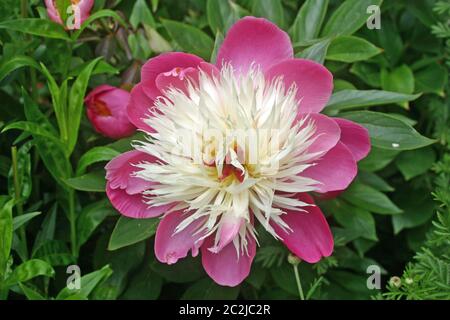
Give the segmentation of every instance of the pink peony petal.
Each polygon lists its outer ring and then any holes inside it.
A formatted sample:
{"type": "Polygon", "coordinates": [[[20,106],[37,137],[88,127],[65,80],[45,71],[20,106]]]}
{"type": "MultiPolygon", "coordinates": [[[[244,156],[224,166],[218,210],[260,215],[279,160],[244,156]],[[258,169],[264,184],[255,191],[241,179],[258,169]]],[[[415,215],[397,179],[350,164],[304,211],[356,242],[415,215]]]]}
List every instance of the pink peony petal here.
{"type": "Polygon", "coordinates": [[[54,0],[45,0],[45,4],[47,9],[47,13],[50,19],[53,21],[62,25],[63,23],[59,14],[59,13],[54,5],[54,0]]]}
{"type": "Polygon", "coordinates": [[[316,113],[312,113],[308,114],[299,114],[298,119],[308,118],[304,121],[306,126],[310,120],[314,123],[315,129],[314,138],[316,139],[313,143],[308,149],[308,153],[320,153],[319,156],[327,152],[331,149],[338,143],[340,139],[341,131],[339,127],[333,119],[324,115],[316,113]]]}
{"type": "Polygon", "coordinates": [[[312,178],[320,182],[317,192],[324,193],[332,191],[338,191],[346,189],[356,176],[357,172],[357,166],[352,154],[348,148],[343,143],[338,142],[335,147],[326,153],[321,159],[317,160],[317,164],[307,169],[301,173],[301,176],[312,178]]]}
{"type": "Polygon", "coordinates": [[[229,215],[224,215],[221,220],[219,225],[219,229],[217,231],[216,236],[218,240],[217,244],[210,248],[208,248],[212,253],[217,253],[230,243],[231,243],[238,233],[241,226],[244,222],[244,218],[236,218],[229,215]]]}
{"type": "Polygon", "coordinates": [[[126,190],[118,188],[115,189],[111,188],[110,184],[111,183],[107,182],[106,189],[106,193],[113,207],[123,215],[131,218],[142,219],[157,217],[171,209],[175,204],[170,204],[161,206],[157,206],[149,207],[149,205],[144,202],[145,200],[141,194],[130,194],[126,192],[126,190]]]}
{"type": "Polygon", "coordinates": [[[80,24],[81,24],[89,17],[90,13],[91,10],[94,4],[94,0],[80,0],[78,4],[79,8],[80,8],[81,18],[80,24]]]}
{"type": "Polygon", "coordinates": [[[281,61],[293,58],[293,50],[289,36],[285,32],[269,21],[263,18],[245,17],[234,24],[229,30],[218,53],[216,65],[221,68],[224,63],[230,63],[235,69],[245,73],[254,62],[257,65],[261,66],[262,70],[266,70],[271,66],[281,61]]]}
{"type": "Polygon", "coordinates": [[[356,161],[359,161],[367,156],[370,151],[371,147],[370,137],[367,129],[360,125],[353,122],[349,120],[338,118],[333,118],[334,121],[340,126],[341,130],[341,139],[340,141],[346,145],[352,153],[356,161]]]}
{"type": "Polygon", "coordinates": [[[198,77],[199,69],[190,67],[185,69],[177,68],[175,70],[159,74],[155,81],[157,88],[163,93],[171,88],[174,88],[182,91],[187,95],[187,81],[193,81],[194,83],[198,83],[198,77]]]}
{"type": "Polygon", "coordinates": [[[186,257],[189,251],[192,250],[192,255],[195,256],[198,254],[198,250],[204,241],[200,240],[202,233],[195,234],[199,226],[203,223],[203,219],[197,219],[184,229],[176,233],[175,232],[176,227],[188,216],[181,211],[175,211],[165,216],[161,221],[158,226],[155,238],[155,247],[154,245],[155,254],[158,260],[163,263],[172,264],[176,263],[180,259],[186,257]]]}
{"type": "Polygon", "coordinates": [[[256,253],[256,243],[253,237],[250,236],[247,238],[248,242],[248,256],[245,252],[238,255],[235,247],[232,242],[225,246],[220,252],[216,253],[211,252],[208,248],[214,246],[214,236],[210,236],[205,241],[201,248],[202,256],[202,263],[205,270],[210,277],[218,284],[224,286],[231,286],[231,287],[239,285],[249,274],[254,257],[256,253]]]}
{"type": "Polygon", "coordinates": [[[299,101],[299,113],[318,113],[325,107],[332,93],[333,87],[333,76],[325,67],[320,64],[310,60],[300,59],[293,59],[281,62],[273,66],[267,71],[266,76],[270,80],[275,78],[282,77],[287,88],[296,83],[297,91],[297,97],[299,101]]]}
{"type": "Polygon", "coordinates": [[[180,52],[168,52],[170,53],[165,53],[151,59],[142,67],[141,76],[141,80],[142,88],[149,98],[156,99],[161,93],[156,86],[156,78],[162,73],[170,72],[176,68],[181,68],[181,69],[193,67],[193,68],[197,68],[204,60],[194,55],[180,52]]]}
{"type": "Polygon", "coordinates": [[[147,218],[159,216],[174,206],[176,204],[149,207],[144,201],[146,200],[141,193],[146,190],[150,189],[156,182],[147,181],[131,175],[135,172],[141,170],[133,165],[143,162],[155,162],[157,159],[145,153],[138,151],[129,151],[118,156],[109,162],[105,167],[107,183],[106,192],[108,197],[115,208],[123,215],[134,218],[147,218]]]}
{"type": "MultiPolygon", "coordinates": [[[[333,237],[328,224],[324,216],[319,207],[315,206],[302,207],[308,212],[299,212],[286,210],[287,214],[282,216],[283,221],[293,230],[286,232],[276,224],[272,224],[275,230],[289,250],[301,259],[311,263],[316,263],[323,257],[327,257],[332,254],[334,243],[333,237]]],[[[298,194],[298,199],[301,201],[314,204],[313,198],[306,194],[298,194]]]]}
{"type": "Polygon", "coordinates": [[[153,128],[146,124],[143,119],[147,118],[152,114],[151,109],[153,106],[154,101],[147,96],[144,92],[142,88],[142,84],[138,84],[133,88],[131,92],[131,96],[127,108],[128,117],[131,123],[132,123],[138,128],[145,131],[150,132],[155,132],[153,128]]]}

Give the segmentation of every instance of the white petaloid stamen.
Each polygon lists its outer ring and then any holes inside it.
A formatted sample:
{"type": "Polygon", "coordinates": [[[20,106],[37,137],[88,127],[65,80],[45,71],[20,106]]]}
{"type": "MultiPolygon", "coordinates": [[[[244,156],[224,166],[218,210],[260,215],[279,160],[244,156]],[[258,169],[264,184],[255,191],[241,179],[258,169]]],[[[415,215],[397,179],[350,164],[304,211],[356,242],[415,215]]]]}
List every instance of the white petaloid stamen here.
{"type": "MultiPolygon", "coordinates": [[[[156,101],[155,107],[160,110],[144,121],[158,133],[149,133],[150,141],[136,143],[135,148],[160,159],[160,163],[143,163],[136,165],[143,170],[136,173],[138,177],[159,183],[143,193],[149,196],[147,204],[157,206],[175,202],[179,204],[172,210],[184,210],[190,212],[175,230],[180,232],[197,219],[204,221],[197,232],[204,238],[219,230],[221,222],[229,219],[221,219],[226,215],[243,222],[233,242],[237,250],[247,252],[247,236],[255,237],[252,215],[273,235],[277,236],[270,223],[277,224],[284,230],[290,230],[281,217],[286,210],[305,211],[302,207],[310,205],[293,198],[294,193],[315,191],[319,182],[300,175],[304,170],[313,165],[319,154],[307,152],[315,138],[315,125],[307,116],[297,121],[296,87],[285,88],[281,78],[268,82],[260,69],[252,68],[247,74],[237,75],[230,66],[225,66],[219,74],[211,76],[200,71],[199,80],[188,83],[187,92],[172,88],[156,101]]],[[[219,240],[217,235],[215,246],[219,240]]]]}

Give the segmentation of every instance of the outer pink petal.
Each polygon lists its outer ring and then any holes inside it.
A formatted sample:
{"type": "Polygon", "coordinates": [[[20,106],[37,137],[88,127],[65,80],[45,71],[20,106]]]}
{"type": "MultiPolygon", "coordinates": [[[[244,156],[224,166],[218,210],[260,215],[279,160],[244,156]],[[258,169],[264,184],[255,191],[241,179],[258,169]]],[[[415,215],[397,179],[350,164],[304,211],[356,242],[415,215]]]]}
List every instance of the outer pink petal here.
{"type": "Polygon", "coordinates": [[[175,68],[181,68],[198,67],[200,63],[204,62],[204,60],[194,55],[180,52],[172,52],[168,53],[165,53],[151,59],[142,67],[141,76],[141,82],[144,91],[150,98],[154,99],[161,94],[159,90],[155,90],[156,86],[156,79],[159,74],[171,71],[175,68]]]}
{"type": "Polygon", "coordinates": [[[173,204],[162,206],[156,206],[150,207],[146,204],[141,192],[150,188],[155,183],[132,176],[132,172],[140,170],[133,165],[144,161],[155,162],[156,158],[139,151],[130,151],[120,155],[109,162],[106,166],[106,176],[107,182],[106,193],[112,204],[120,213],[126,216],[134,218],[147,218],[159,216],[174,206],[173,204]]]}
{"type": "Polygon", "coordinates": [[[338,191],[346,189],[356,176],[357,172],[357,166],[352,154],[348,148],[343,143],[338,142],[335,147],[326,153],[322,158],[318,160],[316,165],[309,168],[302,172],[300,176],[309,177],[322,183],[318,185],[318,192],[323,193],[333,191],[338,191]]]}
{"type": "Polygon", "coordinates": [[[81,0],[78,5],[79,5],[81,16],[81,24],[89,17],[90,13],[91,10],[94,4],[94,0],[81,0]]]}
{"type": "Polygon", "coordinates": [[[153,107],[154,101],[147,96],[143,91],[142,84],[138,84],[132,89],[130,99],[127,108],[128,117],[131,123],[132,123],[138,128],[142,130],[150,132],[154,132],[153,128],[146,124],[143,120],[151,115],[151,110],[153,107]]]}
{"type": "Polygon", "coordinates": [[[309,114],[299,114],[298,119],[308,118],[307,119],[304,124],[307,125],[311,119],[316,127],[314,136],[315,140],[312,145],[308,149],[308,153],[320,153],[322,155],[327,152],[331,149],[340,141],[341,131],[339,127],[333,119],[324,115],[316,113],[309,114]]]}
{"type": "Polygon", "coordinates": [[[231,242],[218,253],[214,253],[207,249],[214,245],[214,236],[210,236],[201,247],[202,257],[202,263],[204,268],[207,273],[214,281],[220,285],[233,287],[238,285],[249,275],[251,267],[256,251],[256,241],[250,236],[247,238],[248,242],[248,256],[245,252],[238,257],[234,244],[231,242]]]}
{"type": "MultiPolygon", "coordinates": [[[[319,207],[315,206],[302,207],[308,212],[297,212],[287,210],[287,214],[281,217],[292,230],[292,232],[285,232],[278,225],[272,224],[275,230],[289,250],[301,259],[311,263],[316,263],[323,257],[330,256],[333,250],[334,244],[333,237],[327,222],[319,207]]],[[[298,194],[298,200],[313,204],[313,200],[308,194],[298,194]]]]}
{"type": "Polygon", "coordinates": [[[360,125],[353,122],[349,120],[338,118],[333,118],[334,121],[340,126],[341,130],[341,139],[340,141],[346,145],[352,153],[356,161],[359,161],[367,156],[371,148],[370,137],[367,129],[360,125]]]}
{"type": "Polygon", "coordinates": [[[60,24],[64,24],[63,23],[57,10],[55,6],[54,5],[54,0],[45,0],[45,4],[47,8],[47,13],[49,17],[51,20],[60,24]]]}
{"type": "Polygon", "coordinates": [[[301,59],[292,59],[281,62],[271,67],[266,73],[266,77],[270,80],[281,76],[284,80],[285,85],[288,89],[294,83],[297,87],[297,97],[299,101],[299,113],[318,113],[325,107],[332,93],[333,87],[333,77],[329,70],[320,64],[311,60],[301,59]]]}
{"type": "Polygon", "coordinates": [[[244,72],[248,70],[252,63],[262,66],[262,70],[266,70],[271,66],[281,61],[293,58],[293,50],[289,36],[285,32],[269,21],[263,18],[245,17],[234,24],[228,32],[218,53],[216,65],[221,68],[224,63],[230,63],[237,70],[244,72]]]}
{"type": "Polygon", "coordinates": [[[165,216],[161,221],[158,226],[155,238],[155,254],[158,260],[163,263],[172,264],[176,263],[178,259],[186,257],[189,251],[192,250],[192,255],[195,256],[198,254],[198,249],[201,245],[203,241],[202,240],[198,241],[202,234],[194,234],[203,221],[201,219],[193,222],[187,227],[175,234],[176,227],[187,217],[182,211],[175,211],[165,216]]]}
{"type": "Polygon", "coordinates": [[[106,189],[106,193],[111,203],[114,207],[117,210],[123,215],[132,218],[141,219],[157,217],[171,209],[175,204],[166,205],[162,206],[156,206],[150,207],[144,202],[145,200],[141,194],[130,194],[126,192],[126,190],[118,188],[119,189],[112,189],[109,182],[107,182],[106,189]]]}

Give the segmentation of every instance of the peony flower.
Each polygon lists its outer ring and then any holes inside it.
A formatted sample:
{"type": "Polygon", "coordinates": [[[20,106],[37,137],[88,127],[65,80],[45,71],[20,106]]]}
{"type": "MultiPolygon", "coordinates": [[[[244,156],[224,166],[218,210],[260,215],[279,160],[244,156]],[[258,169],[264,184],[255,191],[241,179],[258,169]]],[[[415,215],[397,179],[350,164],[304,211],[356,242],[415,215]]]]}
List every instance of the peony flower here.
{"type": "Polygon", "coordinates": [[[64,26],[69,30],[80,29],[81,24],[89,17],[92,8],[94,4],[94,0],[69,0],[72,5],[70,8],[57,8],[57,1],[53,0],[45,0],[45,4],[47,8],[47,13],[50,19],[64,26]],[[61,16],[64,16],[67,15],[67,19],[62,20],[61,16]]]}
{"type": "Polygon", "coordinates": [[[130,98],[130,93],[122,89],[106,85],[101,85],[93,90],[86,96],[85,101],[87,108],[87,115],[96,131],[105,136],[110,138],[117,139],[129,136],[135,132],[136,128],[128,119],[127,110],[127,105],[130,98]]]}
{"type": "Polygon", "coordinates": [[[219,285],[236,286],[248,276],[257,248],[256,225],[261,227],[285,244],[290,251],[305,262],[314,263],[331,254],[334,246],[332,234],[325,218],[319,207],[315,205],[311,193],[324,193],[345,190],[357,175],[357,162],[366,156],[371,148],[367,130],[351,121],[328,117],[320,113],[331,96],[333,85],[333,75],[323,66],[313,61],[294,58],[289,35],[264,18],[245,17],[231,27],[218,53],[217,62],[214,66],[193,55],[184,53],[166,53],[149,60],[142,68],[142,81],[132,90],[128,111],[130,121],[147,134],[150,139],[133,143],[135,150],[124,153],[107,164],[107,195],[117,210],[128,217],[145,218],[162,216],[155,236],[155,256],[162,263],[173,264],[191,252],[194,257],[200,252],[203,266],[208,275],[219,285]]]}

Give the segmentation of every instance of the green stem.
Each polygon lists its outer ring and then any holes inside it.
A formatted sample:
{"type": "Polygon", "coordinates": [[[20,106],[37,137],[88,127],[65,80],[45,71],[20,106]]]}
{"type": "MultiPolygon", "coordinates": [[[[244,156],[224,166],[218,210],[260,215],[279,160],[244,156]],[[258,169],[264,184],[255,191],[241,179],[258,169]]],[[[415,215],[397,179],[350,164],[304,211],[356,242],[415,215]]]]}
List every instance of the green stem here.
{"type": "MultiPolygon", "coordinates": [[[[15,200],[17,212],[19,216],[23,214],[23,207],[21,201],[21,196],[20,192],[21,188],[19,180],[19,177],[17,161],[17,149],[14,145],[11,149],[12,166],[13,172],[13,179],[15,195],[15,200]]],[[[24,247],[24,253],[26,257],[28,257],[28,253],[27,242],[26,232],[24,226],[21,226],[19,230],[20,234],[21,241],[24,247]]]]}
{"type": "Polygon", "coordinates": [[[74,190],[70,190],[68,194],[69,208],[70,231],[71,245],[71,251],[73,256],[76,257],[78,256],[77,242],[76,225],[75,203],[75,194],[74,190]]]}
{"type": "Polygon", "coordinates": [[[21,0],[21,14],[22,18],[27,18],[28,16],[28,0],[21,0]]]}
{"type": "Polygon", "coordinates": [[[305,300],[301,283],[298,268],[298,264],[294,265],[293,265],[296,281],[299,293],[300,300],[305,300]]]}

